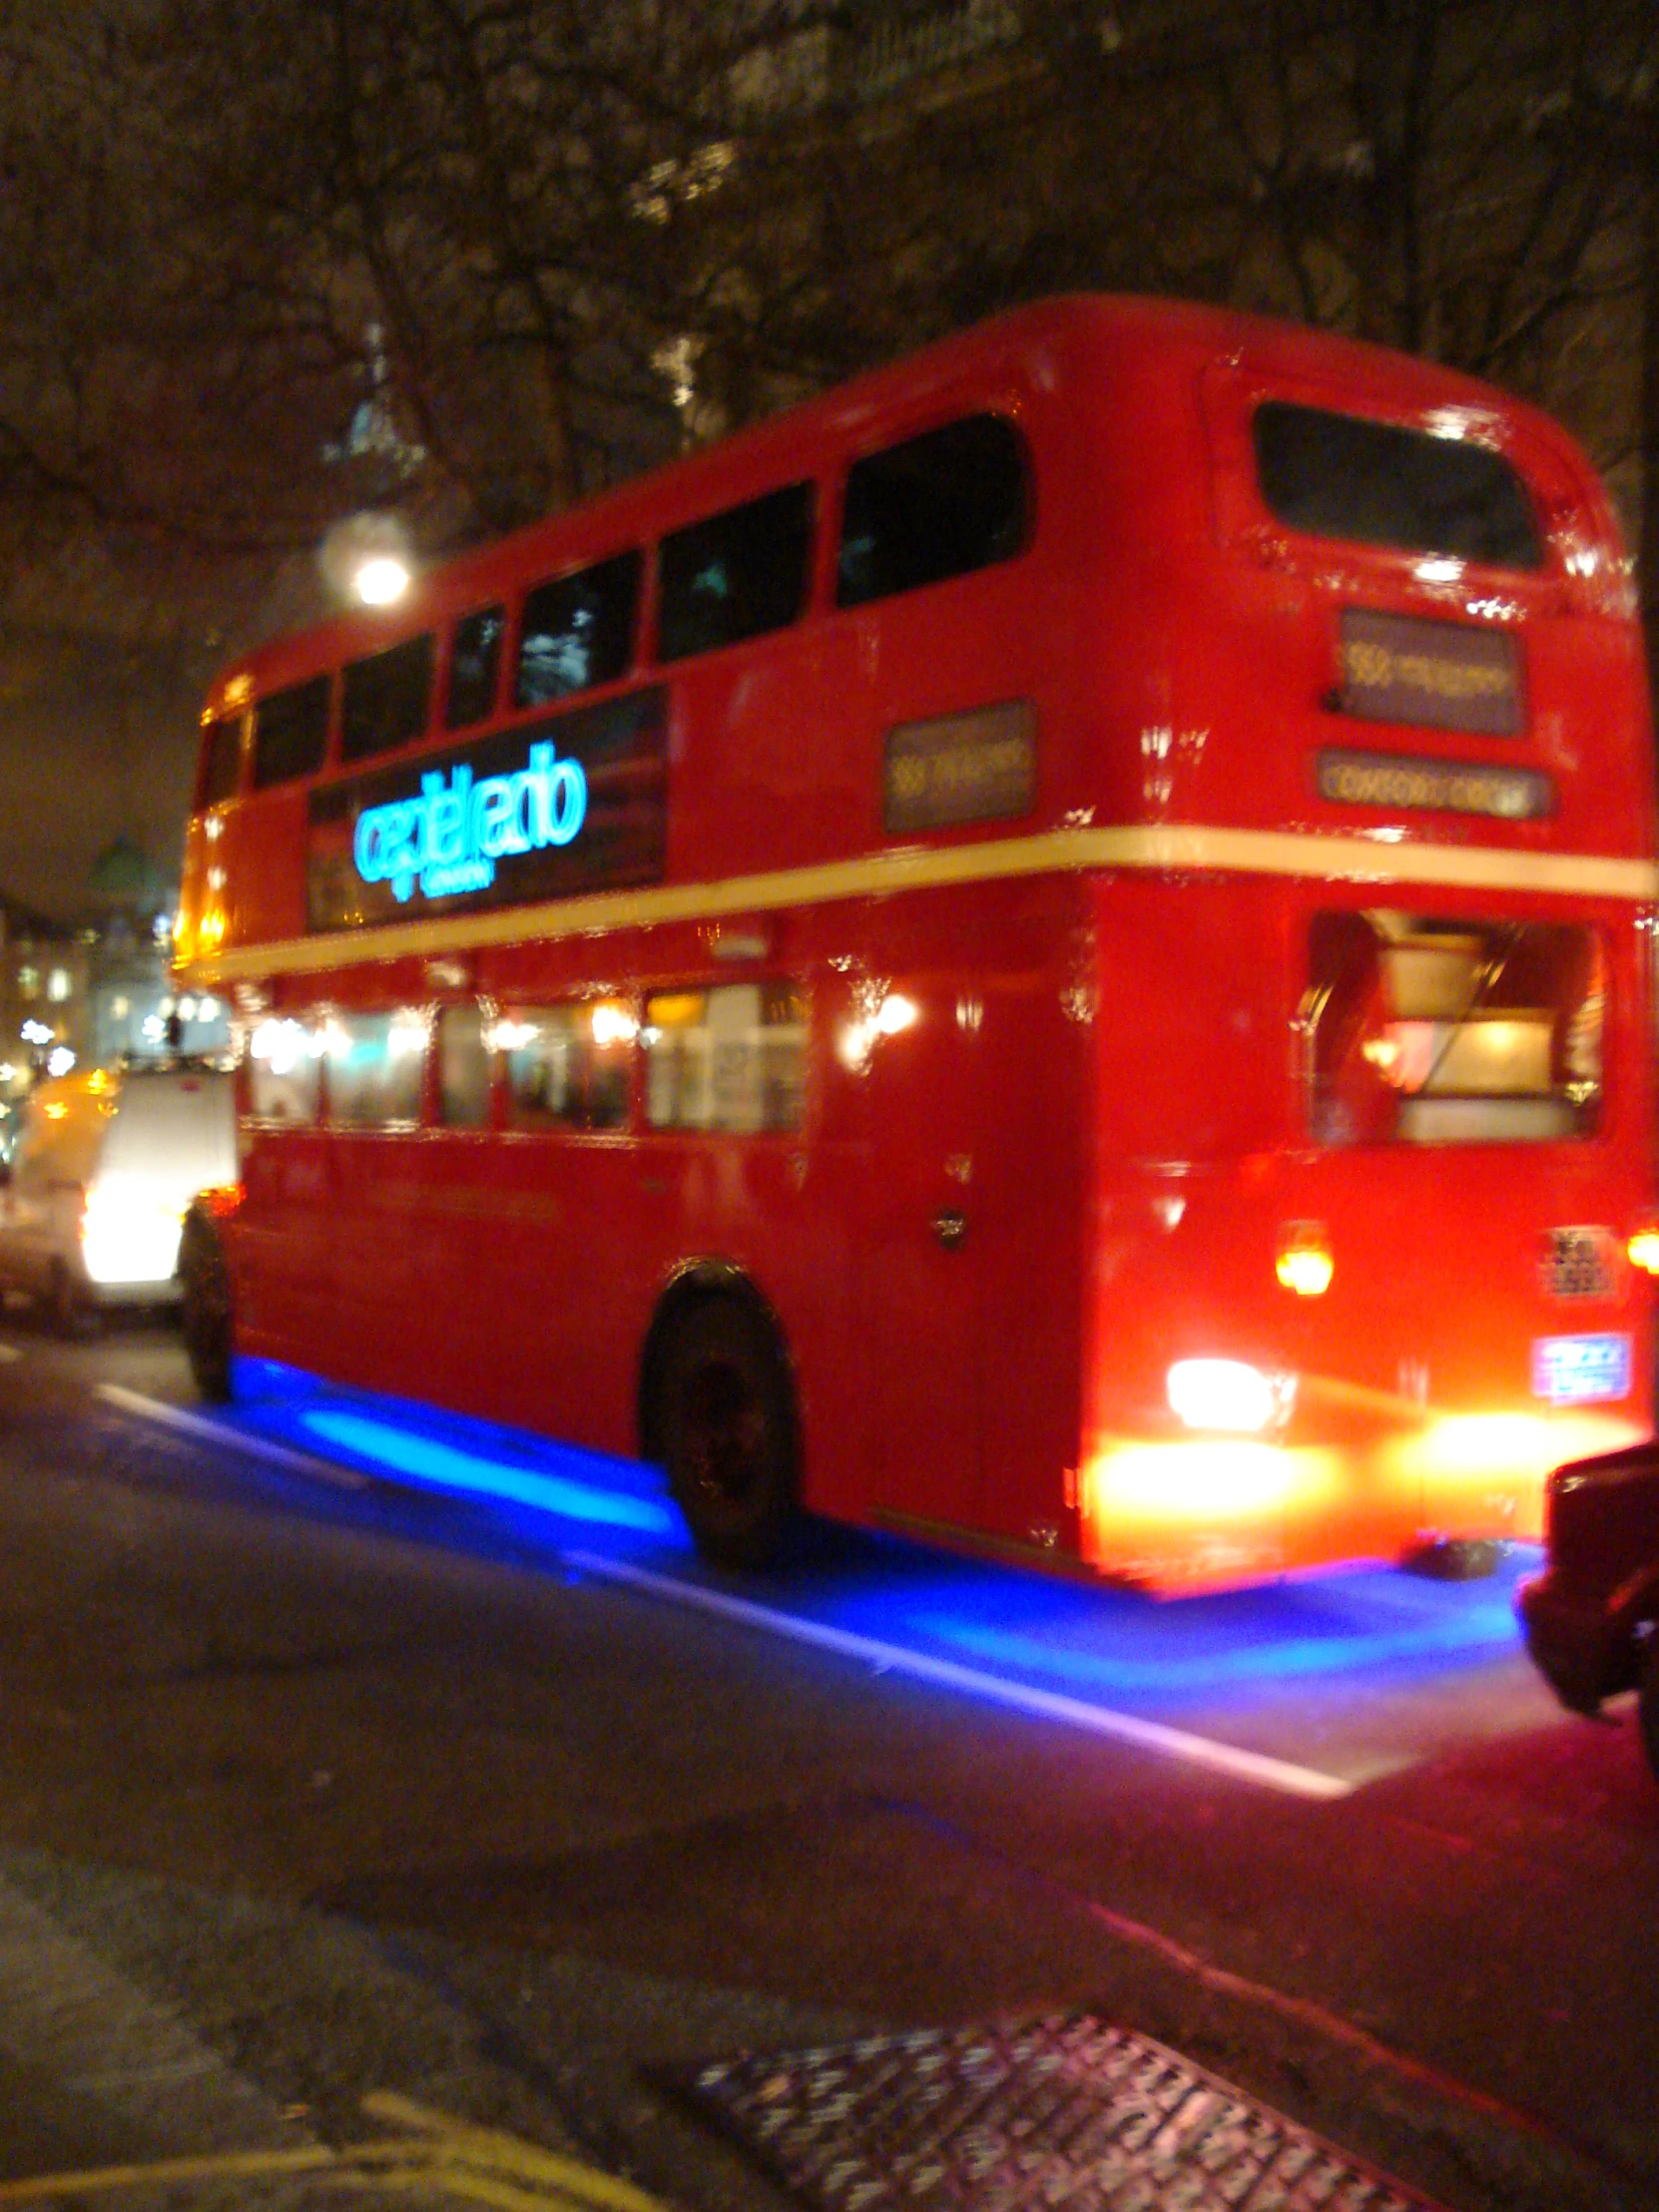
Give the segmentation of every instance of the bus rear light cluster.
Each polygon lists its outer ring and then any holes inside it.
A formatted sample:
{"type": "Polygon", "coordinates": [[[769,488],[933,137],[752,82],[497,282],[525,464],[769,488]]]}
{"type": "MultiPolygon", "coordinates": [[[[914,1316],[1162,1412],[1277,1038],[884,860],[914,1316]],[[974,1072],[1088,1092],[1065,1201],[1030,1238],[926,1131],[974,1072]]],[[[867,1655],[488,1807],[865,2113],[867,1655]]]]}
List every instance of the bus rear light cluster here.
{"type": "Polygon", "coordinates": [[[1626,1251],[1630,1264],[1639,1272],[1651,1277],[1659,1277],[1659,1218],[1650,1217],[1642,1221],[1632,1232],[1627,1240],[1626,1251]]]}
{"type": "Polygon", "coordinates": [[[1324,1295],[1333,1280],[1334,1262],[1328,1228],[1321,1222],[1300,1221],[1284,1224],[1281,1229],[1276,1260],[1276,1273],[1279,1284],[1299,1297],[1314,1298],[1324,1295]]]}
{"type": "Polygon", "coordinates": [[[1237,1434],[1258,1434],[1285,1419],[1295,1396],[1293,1378],[1271,1377],[1248,1363],[1225,1359],[1191,1359],[1175,1363],[1168,1372],[1166,1387],[1170,1406],[1184,1425],[1192,1429],[1237,1434]]]}

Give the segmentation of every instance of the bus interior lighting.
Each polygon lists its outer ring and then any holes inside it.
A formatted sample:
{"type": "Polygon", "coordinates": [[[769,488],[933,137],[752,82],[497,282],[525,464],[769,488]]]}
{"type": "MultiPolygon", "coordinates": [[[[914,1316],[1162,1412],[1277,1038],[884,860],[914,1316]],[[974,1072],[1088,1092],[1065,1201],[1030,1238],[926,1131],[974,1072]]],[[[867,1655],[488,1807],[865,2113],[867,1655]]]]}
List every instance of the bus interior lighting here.
{"type": "Polygon", "coordinates": [[[591,1015],[591,1031],[594,1043],[599,1046],[629,1045],[638,1037],[640,1025],[633,1013],[626,1007],[608,1001],[595,1005],[591,1015]]]}

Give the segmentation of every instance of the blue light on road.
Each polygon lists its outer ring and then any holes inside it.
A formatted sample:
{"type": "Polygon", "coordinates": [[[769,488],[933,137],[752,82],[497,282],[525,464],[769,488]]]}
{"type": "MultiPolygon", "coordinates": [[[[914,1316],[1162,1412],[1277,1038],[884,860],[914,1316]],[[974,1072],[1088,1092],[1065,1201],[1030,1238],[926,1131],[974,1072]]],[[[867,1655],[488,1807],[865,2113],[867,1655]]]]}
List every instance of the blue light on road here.
{"type": "Polygon", "coordinates": [[[492,1496],[589,1525],[606,1525],[652,1535],[673,1535],[680,1523],[670,1508],[611,1488],[508,1463],[355,1412],[329,1407],[302,1410],[298,1426],[324,1444],[374,1462],[400,1478],[446,1490],[492,1496]]]}

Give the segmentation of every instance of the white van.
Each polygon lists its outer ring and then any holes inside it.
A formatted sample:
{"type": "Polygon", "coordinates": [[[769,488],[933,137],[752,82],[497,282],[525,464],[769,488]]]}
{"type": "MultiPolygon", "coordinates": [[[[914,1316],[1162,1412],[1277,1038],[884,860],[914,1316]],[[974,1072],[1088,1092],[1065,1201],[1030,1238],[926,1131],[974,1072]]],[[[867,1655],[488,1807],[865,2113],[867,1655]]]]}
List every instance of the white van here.
{"type": "Polygon", "coordinates": [[[41,1084],[30,1096],[9,1166],[0,1166],[0,1286],[45,1301],[66,1329],[87,1311],[109,1304],[164,1304],[179,1298],[176,1269],[182,1217],[197,1191],[234,1182],[238,1174],[233,1075],[216,1067],[169,1065],[88,1072],[41,1084]]]}

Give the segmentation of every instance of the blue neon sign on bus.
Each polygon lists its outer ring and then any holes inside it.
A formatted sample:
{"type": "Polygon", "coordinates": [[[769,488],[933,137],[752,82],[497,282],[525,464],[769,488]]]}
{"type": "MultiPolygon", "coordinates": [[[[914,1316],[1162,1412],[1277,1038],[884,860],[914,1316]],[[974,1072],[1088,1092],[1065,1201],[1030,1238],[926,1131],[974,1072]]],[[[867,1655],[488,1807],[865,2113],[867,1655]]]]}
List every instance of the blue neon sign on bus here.
{"type": "Polygon", "coordinates": [[[587,818],[588,790],[584,768],[574,759],[558,758],[550,740],[531,744],[526,768],[510,774],[476,779],[466,763],[423,775],[419,796],[371,807],[358,815],[352,839],[352,862],[363,883],[387,883],[399,902],[407,902],[417,888],[425,899],[488,889],[494,882],[498,860],[571,844],[587,818]]]}

